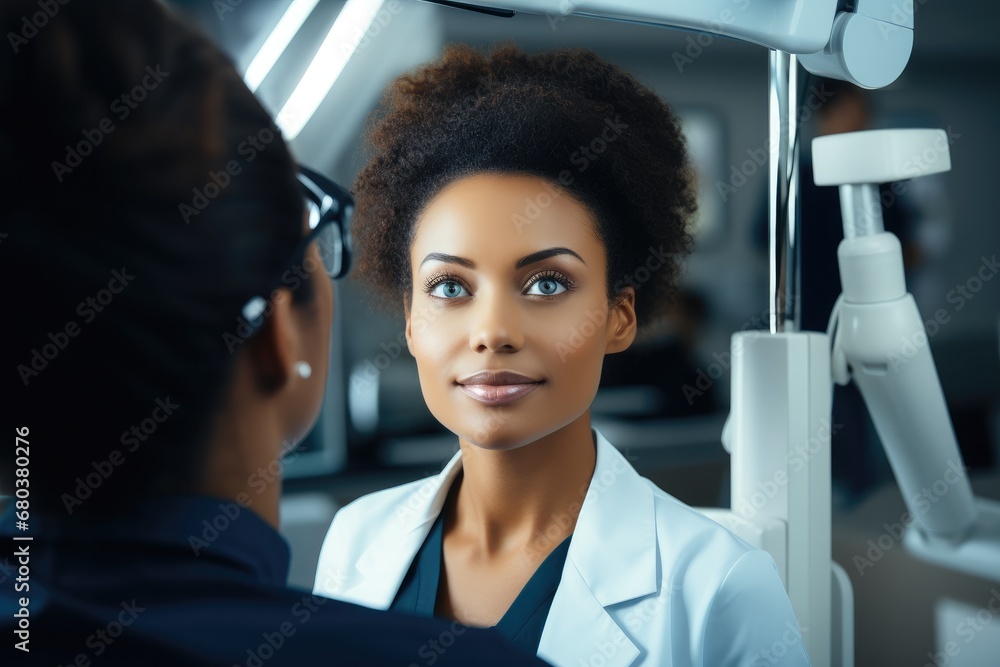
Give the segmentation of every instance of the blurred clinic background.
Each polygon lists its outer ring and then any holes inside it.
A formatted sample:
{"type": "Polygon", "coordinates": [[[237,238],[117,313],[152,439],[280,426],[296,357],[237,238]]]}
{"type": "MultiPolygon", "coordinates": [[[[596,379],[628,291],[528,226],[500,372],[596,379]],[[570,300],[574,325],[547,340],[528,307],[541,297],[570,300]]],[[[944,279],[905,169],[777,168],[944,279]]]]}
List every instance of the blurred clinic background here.
{"type": "MultiPolygon", "coordinates": [[[[562,15],[503,18],[415,0],[346,3],[334,0],[172,0],[229,53],[265,106],[280,118],[299,161],[349,187],[363,162],[359,134],[390,79],[439,55],[446,42],[465,42],[484,49],[508,39],[530,52],[560,47],[586,47],[631,72],[680,112],[701,179],[697,248],[687,265],[683,295],[669,322],[647,342],[608,360],[592,419],[643,475],[692,506],[728,506],[729,458],[719,441],[729,402],[729,335],[740,329],[767,329],[768,300],[767,243],[768,53],[761,47],[710,35],[562,15]]],[[[948,131],[953,166],[951,172],[883,187],[886,226],[903,240],[908,284],[925,319],[944,309],[947,322],[929,329],[929,339],[956,431],[977,495],[1000,500],[1000,343],[1000,280],[992,280],[1000,247],[997,207],[1000,103],[1000,4],[986,0],[914,0],[915,45],[909,66],[899,80],[883,90],[865,91],[800,73],[802,109],[802,327],[823,331],[839,287],[835,249],[842,236],[837,190],[812,186],[809,147],[813,136],[861,129],[939,127],[948,131]]],[[[350,279],[338,285],[333,364],[324,413],[301,450],[283,463],[287,481],[281,521],[293,548],[292,583],[310,587],[319,547],[335,510],[362,494],[436,473],[457,447],[457,439],[437,425],[421,399],[415,364],[405,348],[402,318],[393,321],[373,309],[367,292],[350,279]]],[[[834,557],[850,574],[854,589],[857,665],[1000,665],[1000,619],[988,610],[992,599],[1000,600],[1000,583],[957,574],[912,559],[891,531],[905,510],[882,449],[855,389],[837,389],[833,419],[834,557]],[[955,656],[942,653],[950,641],[962,648],[955,656]]],[[[734,12],[749,0],[734,0],[734,12]]]]}

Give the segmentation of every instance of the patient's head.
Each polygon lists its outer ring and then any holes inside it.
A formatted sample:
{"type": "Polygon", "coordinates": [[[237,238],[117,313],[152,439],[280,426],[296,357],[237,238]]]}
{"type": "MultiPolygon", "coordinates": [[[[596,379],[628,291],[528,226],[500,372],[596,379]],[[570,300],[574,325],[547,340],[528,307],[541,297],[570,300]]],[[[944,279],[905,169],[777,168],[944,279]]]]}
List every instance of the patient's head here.
{"type": "MultiPolygon", "coordinates": [[[[306,231],[302,198],[290,153],[268,117],[224,55],[155,0],[117,0],[66,5],[0,63],[0,140],[5,217],[0,257],[8,300],[5,346],[12,356],[7,368],[18,425],[30,428],[32,506],[62,516],[114,512],[158,493],[220,489],[218,477],[238,477],[242,458],[274,459],[283,440],[301,436],[314,421],[323,393],[332,303],[330,281],[321,270],[276,292],[271,291],[306,231]],[[243,306],[254,294],[273,298],[272,314],[253,338],[238,320],[243,306]],[[224,435],[234,443],[220,450],[217,440],[243,416],[247,433],[224,435]],[[289,372],[302,359],[316,370],[308,381],[289,372]],[[255,449],[265,430],[274,443],[255,449]]],[[[14,1],[0,11],[3,33],[22,34],[22,18],[37,12],[37,3],[14,1]]],[[[3,480],[8,480],[13,457],[3,456],[3,480]]]]}
{"type": "Polygon", "coordinates": [[[677,286],[681,258],[691,249],[688,223],[695,210],[693,176],[677,117],[660,99],[622,70],[585,51],[573,50],[527,55],[507,45],[484,57],[468,47],[449,47],[442,59],[397,80],[386,92],[380,113],[373,117],[368,136],[372,156],[354,183],[359,212],[354,222],[361,276],[390,303],[404,306],[409,348],[416,359],[424,398],[437,419],[467,442],[492,449],[514,449],[555,431],[585,414],[597,391],[604,355],[627,349],[637,334],[667,309],[677,286]],[[469,387],[468,376],[480,371],[511,370],[537,382],[534,390],[513,402],[488,404],[493,390],[469,387]]]}

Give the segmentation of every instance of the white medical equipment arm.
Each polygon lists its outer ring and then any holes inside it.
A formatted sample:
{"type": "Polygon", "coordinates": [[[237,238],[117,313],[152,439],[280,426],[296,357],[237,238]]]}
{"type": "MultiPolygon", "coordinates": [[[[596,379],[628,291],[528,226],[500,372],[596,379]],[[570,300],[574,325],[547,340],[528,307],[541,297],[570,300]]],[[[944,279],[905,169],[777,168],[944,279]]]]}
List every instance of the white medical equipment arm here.
{"type": "Polygon", "coordinates": [[[913,43],[913,0],[854,0],[852,11],[839,10],[837,0],[461,0],[439,3],[479,10],[492,10],[498,14],[518,12],[547,15],[554,28],[565,15],[581,16],[686,29],[734,38],[791,54],[798,54],[803,67],[815,74],[846,80],[865,88],[883,87],[896,79],[908,63],[913,43]]]}
{"type": "Polygon", "coordinates": [[[853,378],[861,392],[888,457],[908,511],[903,524],[915,523],[906,535],[905,545],[917,555],[948,567],[1000,581],[1000,504],[973,498],[928,343],[927,331],[911,295],[906,290],[900,241],[883,228],[881,199],[877,185],[950,170],[949,140],[944,130],[870,130],[822,137],[813,140],[814,179],[817,185],[839,185],[845,237],[837,250],[843,293],[831,318],[833,380],[845,385],[853,378]]]}
{"type": "MultiPolygon", "coordinates": [[[[769,88],[770,159],[769,164],[770,332],[742,331],[732,335],[732,408],[722,441],[732,456],[732,508],[701,510],[773,556],[803,633],[802,638],[814,666],[853,666],[853,594],[849,576],[831,557],[831,442],[837,426],[831,420],[832,372],[842,381],[849,361],[887,450],[919,530],[906,531],[906,546],[943,565],[994,574],[1000,560],[1000,511],[985,501],[974,502],[958,453],[927,345],[891,380],[887,352],[900,340],[896,331],[915,331],[921,320],[903,284],[897,239],[875,232],[870,239],[849,241],[844,252],[845,290],[833,362],[828,334],[798,331],[799,272],[798,155],[798,62],[815,74],[846,80],[864,88],[879,88],[895,81],[909,60],[913,42],[913,0],[855,0],[849,4],[840,0],[464,0],[439,2],[504,15],[517,11],[546,15],[554,29],[565,14],[687,29],[753,42],[771,49],[769,88]],[[924,513],[913,495],[940,479],[955,480],[924,513]],[[867,358],[872,375],[859,377],[867,358]],[[879,362],[886,367],[886,376],[877,376],[879,362]],[[958,460],[957,471],[946,466],[958,460]]],[[[846,185],[845,209],[858,198],[879,203],[874,185],[846,185]]]]}

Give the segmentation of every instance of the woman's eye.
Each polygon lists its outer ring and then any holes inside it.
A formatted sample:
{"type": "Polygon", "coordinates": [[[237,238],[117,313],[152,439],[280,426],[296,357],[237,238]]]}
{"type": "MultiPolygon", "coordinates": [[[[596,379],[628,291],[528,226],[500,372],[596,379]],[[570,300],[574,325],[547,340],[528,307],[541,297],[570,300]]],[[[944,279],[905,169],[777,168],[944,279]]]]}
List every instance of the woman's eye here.
{"type": "Polygon", "coordinates": [[[453,281],[444,281],[433,287],[430,293],[433,296],[444,298],[455,298],[463,296],[469,296],[468,292],[458,283],[453,281]]]}
{"type": "Polygon", "coordinates": [[[566,291],[566,287],[558,280],[551,278],[542,278],[533,283],[528,290],[527,294],[548,296],[558,294],[566,291]]]}

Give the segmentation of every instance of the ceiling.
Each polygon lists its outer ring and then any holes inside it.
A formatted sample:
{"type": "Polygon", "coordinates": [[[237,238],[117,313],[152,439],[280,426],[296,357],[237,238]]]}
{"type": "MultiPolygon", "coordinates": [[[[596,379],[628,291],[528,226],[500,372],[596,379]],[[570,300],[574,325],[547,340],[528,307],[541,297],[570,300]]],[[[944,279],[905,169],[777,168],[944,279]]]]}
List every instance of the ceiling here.
{"type": "MultiPolygon", "coordinates": [[[[375,106],[382,90],[395,76],[420,63],[433,59],[446,42],[462,41],[483,47],[511,38],[528,51],[567,46],[587,47],[607,58],[674,68],[674,54],[685,52],[695,35],[684,31],[571,16],[557,22],[546,16],[522,14],[506,19],[414,0],[400,0],[384,5],[398,7],[398,13],[385,13],[384,27],[373,28],[363,46],[351,58],[332,90],[293,145],[300,159],[346,180],[360,157],[354,154],[365,117],[375,106]]],[[[1000,60],[1000,41],[995,33],[1000,25],[1000,3],[984,0],[915,0],[915,46],[909,70],[941,68],[982,72],[995,83],[1000,60]]],[[[189,13],[232,57],[239,69],[244,70],[292,0],[175,0],[171,3],[189,13]]],[[[341,0],[322,0],[256,92],[263,103],[275,114],[288,98],[344,4],[341,0]]],[[[698,57],[701,72],[743,71],[761,67],[763,48],[718,36],[698,57]]]]}

